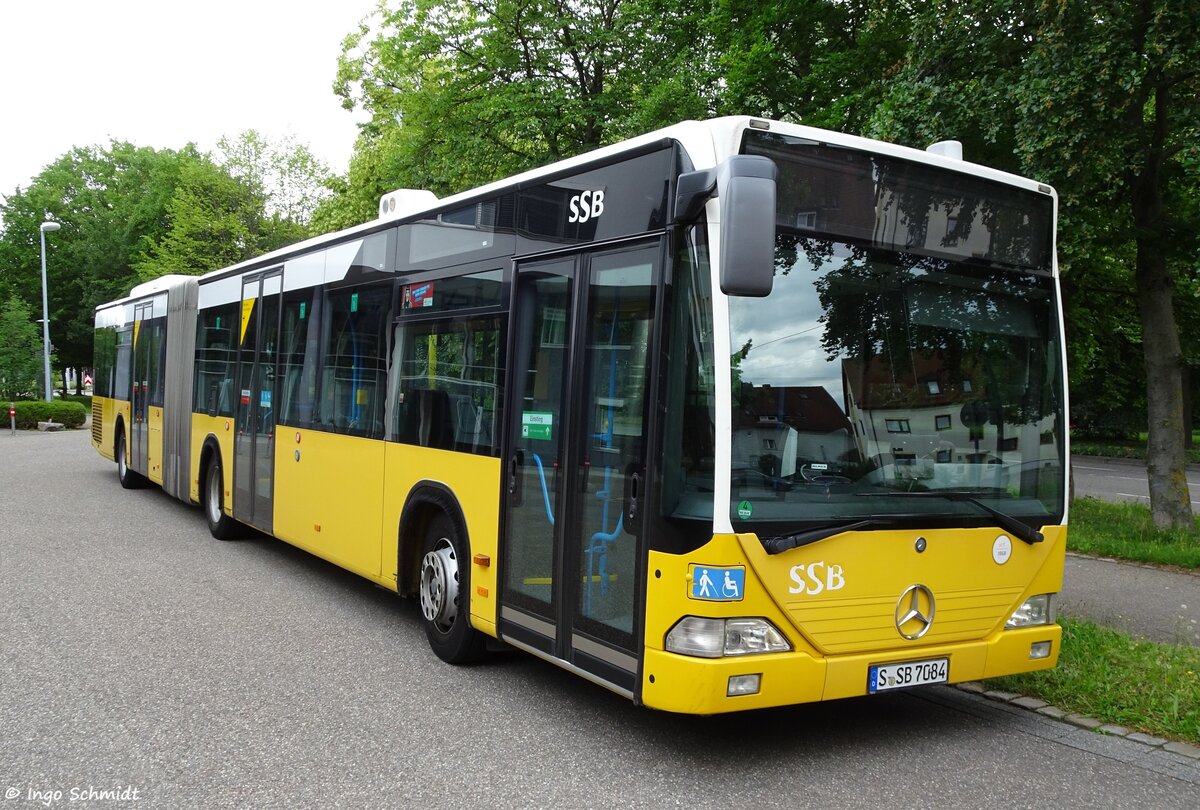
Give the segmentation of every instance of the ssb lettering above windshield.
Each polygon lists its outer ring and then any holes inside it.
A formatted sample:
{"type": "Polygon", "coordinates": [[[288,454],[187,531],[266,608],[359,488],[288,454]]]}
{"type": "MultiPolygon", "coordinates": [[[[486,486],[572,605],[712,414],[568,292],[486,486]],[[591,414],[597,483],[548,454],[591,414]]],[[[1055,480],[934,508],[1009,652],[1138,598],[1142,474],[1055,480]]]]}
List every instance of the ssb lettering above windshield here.
{"type": "Polygon", "coordinates": [[[570,215],[568,223],[585,223],[592,219],[597,219],[604,213],[604,202],[605,192],[601,190],[586,190],[581,193],[570,198],[569,203],[570,215]]]}
{"type": "Polygon", "coordinates": [[[796,594],[817,595],[825,591],[834,591],[842,589],[845,585],[844,568],[840,565],[827,563],[823,561],[817,561],[812,563],[793,566],[790,571],[790,576],[794,585],[789,588],[789,593],[796,594]]]}

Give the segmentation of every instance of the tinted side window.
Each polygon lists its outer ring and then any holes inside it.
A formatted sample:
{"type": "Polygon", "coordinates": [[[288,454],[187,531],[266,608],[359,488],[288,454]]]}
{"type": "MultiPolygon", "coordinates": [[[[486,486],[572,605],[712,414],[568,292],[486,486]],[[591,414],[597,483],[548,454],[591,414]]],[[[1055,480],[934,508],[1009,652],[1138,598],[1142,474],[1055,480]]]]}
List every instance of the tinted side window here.
{"type": "Polygon", "coordinates": [[[119,400],[130,401],[131,391],[132,327],[125,327],[118,330],[117,337],[114,398],[119,400]]]}
{"type": "Polygon", "coordinates": [[[400,442],[422,446],[488,455],[499,454],[500,406],[503,400],[503,371],[504,331],[502,317],[493,315],[464,320],[429,320],[397,324],[393,366],[396,370],[393,379],[391,437],[400,442]]]}
{"type": "Polygon", "coordinates": [[[320,343],[320,330],[311,326],[321,322],[322,297],[320,287],[286,293],[284,297],[280,346],[280,372],[282,376],[279,393],[281,403],[279,420],[281,424],[297,427],[308,427],[312,425],[317,383],[317,365],[320,343]]]}
{"type": "Polygon", "coordinates": [[[94,351],[94,370],[93,391],[95,396],[106,397],[113,397],[113,379],[115,367],[117,336],[117,331],[115,327],[109,326],[98,329],[95,334],[94,351]]]}
{"type": "Polygon", "coordinates": [[[193,410],[211,415],[233,416],[233,379],[236,368],[236,332],[238,304],[231,303],[199,311],[197,322],[196,361],[193,410]]]}
{"type": "Polygon", "coordinates": [[[391,285],[332,292],[328,294],[324,305],[323,354],[320,384],[319,426],[332,431],[382,439],[384,431],[384,394],[386,387],[387,328],[390,321],[391,285]]]}

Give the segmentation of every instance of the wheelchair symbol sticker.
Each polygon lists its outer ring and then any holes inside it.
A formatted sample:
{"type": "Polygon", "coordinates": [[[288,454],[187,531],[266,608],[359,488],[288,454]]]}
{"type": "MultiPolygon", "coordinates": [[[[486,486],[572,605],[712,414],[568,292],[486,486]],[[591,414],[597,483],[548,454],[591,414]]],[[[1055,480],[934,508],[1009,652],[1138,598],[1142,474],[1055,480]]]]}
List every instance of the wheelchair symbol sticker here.
{"type": "Polygon", "coordinates": [[[692,564],[690,568],[689,589],[688,598],[709,601],[740,601],[744,598],[745,580],[745,567],[718,567],[692,564]]]}

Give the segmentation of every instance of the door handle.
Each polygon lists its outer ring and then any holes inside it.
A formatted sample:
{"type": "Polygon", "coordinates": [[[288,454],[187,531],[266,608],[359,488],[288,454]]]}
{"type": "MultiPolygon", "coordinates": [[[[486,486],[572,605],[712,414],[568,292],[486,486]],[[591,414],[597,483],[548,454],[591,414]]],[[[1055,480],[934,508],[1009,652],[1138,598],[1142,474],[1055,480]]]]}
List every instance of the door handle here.
{"type": "Polygon", "coordinates": [[[632,534],[637,534],[636,521],[638,517],[639,508],[643,485],[642,472],[631,465],[631,469],[627,470],[625,493],[625,513],[626,531],[632,534]]]}
{"type": "Polygon", "coordinates": [[[523,459],[523,455],[520,450],[511,456],[509,464],[509,470],[508,491],[510,498],[510,503],[515,506],[520,504],[523,499],[523,492],[521,470],[523,459]]]}

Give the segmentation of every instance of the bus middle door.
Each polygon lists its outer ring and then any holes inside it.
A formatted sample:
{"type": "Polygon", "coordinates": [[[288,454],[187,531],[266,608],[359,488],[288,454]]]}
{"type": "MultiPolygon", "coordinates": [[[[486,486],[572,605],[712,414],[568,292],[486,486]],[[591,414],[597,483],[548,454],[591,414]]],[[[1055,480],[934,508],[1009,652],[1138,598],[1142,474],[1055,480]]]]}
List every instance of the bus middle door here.
{"type": "Polygon", "coordinates": [[[233,511],[235,519],[270,533],[273,525],[273,487],[275,428],[274,394],[277,359],[276,355],[279,326],[281,274],[279,270],[243,280],[240,347],[238,362],[238,391],[233,473],[234,481],[233,511]]]}

